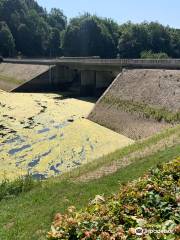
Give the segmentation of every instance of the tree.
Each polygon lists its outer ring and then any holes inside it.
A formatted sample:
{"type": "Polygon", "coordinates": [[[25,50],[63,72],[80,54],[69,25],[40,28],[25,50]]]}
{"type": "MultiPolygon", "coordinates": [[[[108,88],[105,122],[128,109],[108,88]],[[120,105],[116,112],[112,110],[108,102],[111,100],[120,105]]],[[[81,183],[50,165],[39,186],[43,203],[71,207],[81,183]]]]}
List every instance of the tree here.
{"type": "Polygon", "coordinates": [[[55,57],[60,55],[61,53],[61,42],[60,33],[58,29],[56,28],[52,28],[51,31],[49,42],[49,47],[50,57],[55,57]]]}
{"type": "Polygon", "coordinates": [[[171,39],[169,29],[169,27],[165,27],[162,25],[156,22],[152,22],[146,26],[148,31],[150,49],[155,53],[162,52],[166,52],[164,53],[170,54],[170,45],[171,39]]]}
{"type": "Polygon", "coordinates": [[[148,35],[145,24],[133,24],[130,22],[128,22],[128,23],[121,26],[120,29],[120,36],[118,46],[119,54],[121,58],[139,58],[142,51],[147,50],[148,48],[148,35]]]}
{"type": "Polygon", "coordinates": [[[32,0],[0,0],[0,21],[5,21],[9,28],[12,34],[16,44],[16,50],[22,52],[23,55],[30,56],[35,56],[46,55],[47,53],[49,41],[50,29],[51,28],[47,22],[46,19],[47,14],[45,10],[38,5],[36,1],[32,0]]]}
{"type": "Polygon", "coordinates": [[[22,23],[18,28],[18,31],[17,36],[18,34],[16,47],[18,50],[18,52],[20,52],[24,54],[26,56],[31,56],[32,54],[33,37],[33,35],[31,31],[27,25],[22,23]]]}
{"type": "Polygon", "coordinates": [[[80,56],[99,56],[102,58],[114,58],[118,56],[121,58],[158,57],[167,56],[174,58],[180,58],[180,29],[174,29],[155,22],[136,24],[129,22],[119,25],[111,19],[100,17],[86,13],[70,20],[69,24],[67,24],[67,18],[61,9],[53,8],[49,13],[44,9],[34,0],[0,0],[0,22],[4,22],[1,26],[1,44],[0,48],[2,53],[7,56],[11,55],[15,52],[19,52],[26,57],[49,56],[60,56],[60,55],[77,57],[80,56]]]}
{"type": "Polygon", "coordinates": [[[3,57],[8,57],[13,56],[15,48],[15,44],[14,39],[11,32],[9,28],[5,22],[0,22],[0,55],[5,56],[3,57]]]}
{"type": "Polygon", "coordinates": [[[43,17],[39,17],[38,13],[34,10],[30,10],[28,13],[26,20],[27,26],[31,34],[30,38],[29,39],[30,42],[29,43],[31,46],[31,51],[29,54],[29,56],[43,56],[47,55],[48,48],[49,44],[49,40],[51,28],[50,27],[43,17]]]}
{"type": "Polygon", "coordinates": [[[64,54],[68,56],[80,56],[84,57],[89,56],[99,56],[103,58],[111,58],[116,56],[117,52],[117,47],[115,37],[115,33],[112,33],[114,27],[113,25],[111,29],[111,22],[106,19],[99,18],[96,16],[92,16],[89,14],[85,14],[77,18],[73,18],[70,22],[64,34],[64,38],[63,43],[64,54]]]}
{"type": "Polygon", "coordinates": [[[180,30],[176,29],[170,29],[170,34],[171,38],[170,43],[170,53],[172,57],[176,58],[180,58],[180,30]]]}
{"type": "Polygon", "coordinates": [[[48,22],[51,27],[54,28],[58,29],[60,32],[64,30],[66,28],[67,24],[67,18],[63,13],[61,10],[54,8],[53,8],[48,15],[48,22]]]}

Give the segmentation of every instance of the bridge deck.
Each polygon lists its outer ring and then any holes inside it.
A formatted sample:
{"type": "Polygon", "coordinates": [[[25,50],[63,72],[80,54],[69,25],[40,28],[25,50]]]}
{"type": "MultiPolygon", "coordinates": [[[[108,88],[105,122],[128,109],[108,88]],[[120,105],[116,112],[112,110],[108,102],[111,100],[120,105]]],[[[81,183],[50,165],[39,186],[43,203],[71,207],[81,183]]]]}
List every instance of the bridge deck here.
{"type": "Polygon", "coordinates": [[[12,59],[8,58],[10,59],[4,59],[5,64],[6,63],[26,64],[45,65],[61,65],[70,66],[74,65],[79,66],[103,66],[114,67],[145,68],[155,68],[180,69],[180,59],[161,59],[157,60],[153,59],[108,59],[88,58],[66,58],[46,59],[12,59]]]}

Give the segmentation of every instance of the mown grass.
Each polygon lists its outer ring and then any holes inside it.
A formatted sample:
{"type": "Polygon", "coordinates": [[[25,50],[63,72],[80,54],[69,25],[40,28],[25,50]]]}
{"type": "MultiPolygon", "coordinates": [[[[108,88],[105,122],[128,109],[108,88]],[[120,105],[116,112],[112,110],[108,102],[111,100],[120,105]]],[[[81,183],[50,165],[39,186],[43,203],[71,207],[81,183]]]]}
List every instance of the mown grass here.
{"type": "Polygon", "coordinates": [[[140,115],[147,119],[154,119],[158,121],[158,122],[163,121],[167,122],[168,123],[179,123],[180,121],[180,112],[176,112],[170,111],[164,108],[153,107],[144,103],[136,102],[128,100],[122,100],[118,98],[116,98],[112,96],[104,96],[101,101],[106,104],[115,106],[119,109],[126,112],[133,113],[140,115]]]}
{"type": "Polygon", "coordinates": [[[49,230],[54,214],[58,212],[64,212],[68,206],[73,205],[79,209],[85,206],[90,199],[94,198],[95,195],[100,194],[108,195],[117,192],[119,189],[119,184],[128,182],[141,176],[149,169],[156,166],[156,165],[173,159],[179,156],[180,152],[180,146],[178,145],[156,153],[154,155],[144,158],[140,158],[130,165],[118,171],[114,174],[86,183],[78,182],[74,182],[67,178],[57,181],[52,179],[44,182],[39,186],[26,193],[22,193],[18,196],[12,199],[6,200],[2,200],[0,203],[0,239],[7,240],[39,240],[46,239],[46,232],[49,230]]]}

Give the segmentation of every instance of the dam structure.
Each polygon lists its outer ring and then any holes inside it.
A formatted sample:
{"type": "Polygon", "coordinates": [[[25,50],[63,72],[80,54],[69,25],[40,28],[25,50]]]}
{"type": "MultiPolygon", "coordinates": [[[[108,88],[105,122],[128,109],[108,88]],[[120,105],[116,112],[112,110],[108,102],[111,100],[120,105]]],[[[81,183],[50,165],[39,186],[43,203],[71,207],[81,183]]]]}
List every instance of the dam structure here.
{"type": "Polygon", "coordinates": [[[180,59],[171,60],[101,59],[95,58],[68,58],[46,59],[4,59],[0,66],[0,110],[1,114],[0,139],[1,162],[0,169],[0,181],[7,169],[7,179],[13,179],[18,176],[23,176],[29,173],[36,179],[45,179],[52,176],[56,176],[90,162],[128,146],[139,140],[148,138],[166,129],[171,128],[180,123],[180,59]]]}
{"type": "Polygon", "coordinates": [[[48,91],[53,90],[58,91],[69,90],[74,90],[78,91],[80,95],[85,96],[101,95],[111,84],[119,73],[124,69],[159,69],[176,70],[180,70],[180,59],[164,59],[160,60],[148,59],[101,59],[97,57],[87,58],[71,58],[61,57],[63,58],[49,59],[4,59],[2,64],[6,64],[26,66],[29,65],[36,67],[42,68],[42,66],[46,67],[45,70],[29,79],[26,80],[9,91],[21,92],[48,91]]]}

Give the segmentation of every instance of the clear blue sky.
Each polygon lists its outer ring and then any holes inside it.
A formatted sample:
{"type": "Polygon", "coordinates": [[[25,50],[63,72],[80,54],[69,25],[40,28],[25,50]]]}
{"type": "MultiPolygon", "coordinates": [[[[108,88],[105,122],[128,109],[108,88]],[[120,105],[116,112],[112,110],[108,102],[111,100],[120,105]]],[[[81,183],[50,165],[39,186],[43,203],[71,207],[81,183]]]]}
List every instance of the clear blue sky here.
{"type": "Polygon", "coordinates": [[[119,23],[123,23],[129,20],[136,23],[141,22],[145,20],[150,21],[158,21],[165,25],[171,25],[169,26],[180,28],[180,0],[37,0],[38,3],[49,11],[50,9],[54,7],[62,9],[65,15],[69,18],[71,18],[85,12],[95,13],[99,16],[112,18],[119,23]]]}

